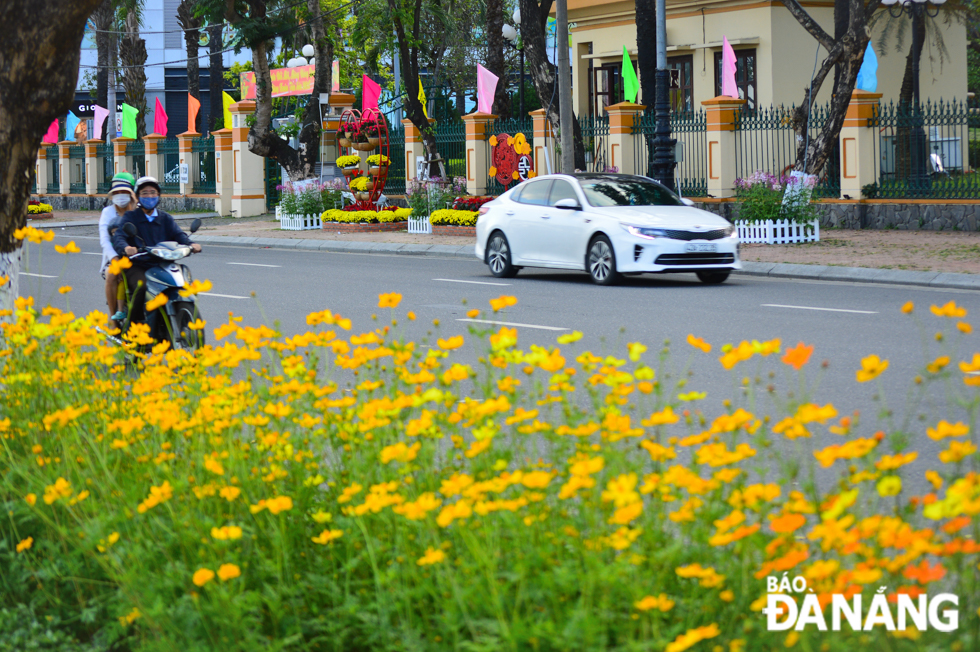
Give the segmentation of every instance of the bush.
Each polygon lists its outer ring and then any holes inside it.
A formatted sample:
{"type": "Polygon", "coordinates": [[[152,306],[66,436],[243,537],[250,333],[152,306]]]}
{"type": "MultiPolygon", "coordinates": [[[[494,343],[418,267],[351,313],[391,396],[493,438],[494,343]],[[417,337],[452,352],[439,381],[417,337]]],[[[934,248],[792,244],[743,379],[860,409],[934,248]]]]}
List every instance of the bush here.
{"type": "Polygon", "coordinates": [[[320,218],[325,222],[362,223],[378,223],[405,222],[411,213],[411,209],[401,208],[397,208],[392,210],[373,211],[367,210],[341,210],[333,209],[325,211],[320,218]]]}
{"type": "Polygon", "coordinates": [[[321,184],[317,179],[297,185],[289,182],[277,187],[280,192],[280,200],[279,205],[281,213],[292,215],[316,215],[327,209],[331,209],[341,204],[341,193],[346,191],[346,184],[342,181],[337,180],[330,184],[321,184]]]}
{"type": "MultiPolygon", "coordinates": [[[[814,347],[747,341],[721,347],[720,368],[733,374],[732,399],[709,405],[686,369],[713,348],[698,337],[654,352],[635,342],[602,357],[582,348],[578,332],[562,334],[554,344],[517,347],[524,334],[506,326],[472,325],[468,336],[439,332],[418,342],[405,340],[398,323],[414,319],[397,294],[382,294],[377,307],[391,310],[391,322],[360,333],[352,321],[326,309],[306,316],[312,330],[289,338],[269,327],[245,325],[233,316],[213,329],[213,343],[196,352],[157,350],[133,366],[94,329],[107,321],[101,312],[81,318],[19,298],[14,321],[3,326],[0,438],[0,497],[6,516],[0,524],[0,610],[52,615],[68,641],[116,641],[113,650],[686,650],[746,650],[963,650],[977,650],[977,521],[980,499],[976,434],[980,357],[964,357],[965,311],[952,303],[935,307],[921,327],[946,332],[945,339],[925,341],[929,363],[908,371],[917,375],[907,420],[885,409],[876,418],[813,402],[823,369],[809,363],[814,347]],[[769,632],[765,627],[766,577],[803,577],[823,605],[834,593],[886,595],[951,592],[959,596],[960,628],[952,632],[839,631],[769,632]],[[948,402],[919,401],[945,384],[952,393],[948,402]],[[927,480],[909,471],[920,454],[927,480]],[[963,405],[967,425],[946,411],[963,405]],[[455,353],[468,344],[473,363],[455,353]],[[814,436],[835,442],[814,447],[814,436]]],[[[887,361],[869,355],[855,375],[860,384],[890,372],[887,361]]],[[[507,320],[514,296],[490,300],[494,318],[507,320]]]]}
{"type": "Polygon", "coordinates": [[[457,197],[453,203],[452,208],[457,210],[472,211],[477,211],[486,203],[493,200],[496,197],[490,196],[482,196],[478,197],[468,196],[457,197]]]}
{"type": "Polygon", "coordinates": [[[53,212],[53,208],[51,205],[43,203],[39,203],[35,204],[28,204],[28,214],[47,214],[53,212]]]}
{"type": "Polygon", "coordinates": [[[429,215],[434,211],[447,208],[461,196],[466,196],[466,183],[462,176],[445,181],[435,178],[425,181],[414,179],[410,180],[406,188],[406,200],[416,215],[424,216],[429,215]]]}
{"type": "Polygon", "coordinates": [[[467,226],[475,226],[479,213],[475,211],[447,209],[433,211],[430,217],[430,224],[437,225],[437,224],[467,226]]]}
{"type": "Polygon", "coordinates": [[[748,178],[736,180],[735,185],[739,219],[750,223],[781,220],[787,220],[793,223],[807,223],[817,218],[816,208],[809,200],[809,192],[813,186],[808,187],[806,191],[794,194],[792,199],[784,203],[784,197],[788,186],[793,182],[789,176],[777,177],[758,171],[748,178]]]}

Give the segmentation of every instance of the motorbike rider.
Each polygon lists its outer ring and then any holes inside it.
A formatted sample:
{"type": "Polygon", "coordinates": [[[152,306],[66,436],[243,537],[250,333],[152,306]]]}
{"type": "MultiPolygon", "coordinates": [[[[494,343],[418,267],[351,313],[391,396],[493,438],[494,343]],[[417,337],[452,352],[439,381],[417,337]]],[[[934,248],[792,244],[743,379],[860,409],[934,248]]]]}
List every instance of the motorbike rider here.
{"type": "Polygon", "coordinates": [[[146,256],[132,257],[139,252],[136,245],[150,247],[164,241],[173,241],[190,246],[193,253],[200,253],[201,244],[192,243],[190,239],[177,224],[170,214],[158,208],[161,191],[158,181],[154,177],[144,176],[136,182],[136,194],[139,204],[137,208],[124,214],[118,224],[112,239],[112,246],[118,254],[130,257],[133,266],[125,270],[126,281],[134,312],[130,321],[141,321],[132,318],[143,314],[145,302],[146,270],[155,263],[146,256]],[[128,237],[123,227],[128,222],[135,226],[138,236],[128,237]]]}

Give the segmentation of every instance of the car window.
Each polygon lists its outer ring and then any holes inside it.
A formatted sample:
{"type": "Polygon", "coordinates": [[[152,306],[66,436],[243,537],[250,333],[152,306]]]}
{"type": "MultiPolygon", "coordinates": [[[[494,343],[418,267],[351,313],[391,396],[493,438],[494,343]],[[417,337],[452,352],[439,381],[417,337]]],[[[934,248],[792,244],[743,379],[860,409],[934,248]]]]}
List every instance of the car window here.
{"type": "Polygon", "coordinates": [[[559,201],[563,199],[573,199],[577,204],[579,201],[578,197],[570,183],[564,180],[556,179],[552,185],[548,202],[548,206],[554,206],[559,201]]]}
{"type": "Polygon", "coordinates": [[[596,178],[582,180],[582,187],[588,201],[592,205],[597,207],[620,206],[684,206],[679,198],[662,185],[651,180],[629,179],[596,178]]]}
{"type": "Polygon", "coordinates": [[[516,199],[519,203],[546,206],[547,204],[549,192],[552,181],[550,179],[530,182],[525,182],[525,186],[516,199]]]}

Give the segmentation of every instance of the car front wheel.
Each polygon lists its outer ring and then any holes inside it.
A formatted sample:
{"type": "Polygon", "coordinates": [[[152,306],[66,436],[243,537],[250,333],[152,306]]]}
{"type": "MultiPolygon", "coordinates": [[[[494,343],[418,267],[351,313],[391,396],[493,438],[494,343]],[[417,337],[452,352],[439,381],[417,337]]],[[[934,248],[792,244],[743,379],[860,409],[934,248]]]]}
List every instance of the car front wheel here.
{"type": "Polygon", "coordinates": [[[495,231],[490,238],[487,247],[487,257],[486,261],[492,275],[499,278],[510,278],[517,274],[518,269],[512,265],[510,251],[508,242],[505,236],[501,232],[495,231]]]}
{"type": "Polygon", "coordinates": [[[730,275],[729,271],[703,271],[697,272],[697,276],[702,283],[709,284],[720,284],[725,282],[730,275]]]}
{"type": "Polygon", "coordinates": [[[612,285],[618,282],[620,276],[616,269],[615,253],[610,242],[606,236],[599,235],[591,243],[586,257],[587,269],[594,283],[601,285],[612,285]]]}

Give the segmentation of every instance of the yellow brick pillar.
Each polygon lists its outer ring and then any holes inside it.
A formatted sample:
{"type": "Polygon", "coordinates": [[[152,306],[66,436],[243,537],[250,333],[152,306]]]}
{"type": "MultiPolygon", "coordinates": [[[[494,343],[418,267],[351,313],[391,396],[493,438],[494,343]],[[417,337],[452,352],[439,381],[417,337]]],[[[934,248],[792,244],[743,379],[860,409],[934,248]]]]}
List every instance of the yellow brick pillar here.
{"type": "Polygon", "coordinates": [[[476,112],[462,117],[465,124],[465,158],[466,184],[468,194],[478,196],[486,194],[489,181],[490,156],[487,141],[490,136],[488,129],[499,116],[492,114],[476,112]]]}
{"type": "Polygon", "coordinates": [[[869,124],[876,114],[882,94],[856,90],[852,94],[847,110],[845,120],[839,136],[840,142],[840,181],[841,195],[847,195],[852,199],[863,198],[862,187],[876,182],[875,173],[875,139],[877,135],[877,129],[869,124]]]}
{"type": "Polygon", "coordinates": [[[75,141],[71,140],[58,142],[59,154],[59,176],[60,194],[65,195],[70,194],[71,174],[70,157],[69,148],[76,145],[75,141]]]}
{"type": "Polygon", "coordinates": [[[47,143],[41,143],[37,155],[36,182],[37,193],[39,196],[47,194],[47,188],[51,174],[47,157],[47,143]]]}
{"type": "MultiPolygon", "coordinates": [[[[405,155],[406,187],[409,181],[418,177],[417,168],[418,157],[422,157],[423,160],[427,159],[420,132],[411,120],[403,118],[402,122],[404,129],[405,145],[404,149],[405,155]]],[[[435,120],[429,117],[429,125],[433,124],[435,120]]]]}
{"type": "Polygon", "coordinates": [[[103,160],[98,157],[98,147],[105,142],[96,138],[85,141],[86,194],[90,195],[94,195],[98,194],[98,182],[101,177],[104,164],[103,160]]]}
{"type": "Polygon", "coordinates": [[[127,154],[127,147],[129,143],[135,142],[135,139],[123,137],[119,137],[112,141],[114,158],[113,175],[123,172],[128,172],[136,176],[134,172],[133,157],[127,154]]]}
{"type": "Polygon", "coordinates": [[[559,168],[555,165],[556,157],[556,142],[552,135],[551,126],[546,109],[539,109],[528,113],[532,117],[533,127],[533,155],[534,169],[537,175],[543,175],[549,173],[549,160],[552,172],[557,172],[559,168]]]}
{"type": "Polygon", "coordinates": [[[720,96],[702,102],[706,112],[707,150],[707,193],[713,197],[729,197],[734,195],[736,172],[735,139],[736,113],[747,101],[720,96]]]}
{"type": "Polygon", "coordinates": [[[248,146],[248,134],[249,128],[246,124],[246,116],[254,114],[256,106],[254,101],[246,100],[231,105],[232,123],[233,190],[230,211],[236,217],[246,217],[260,215],[266,213],[265,178],[265,158],[250,152],[248,146]]]}
{"type": "Polygon", "coordinates": [[[605,107],[609,118],[609,165],[618,168],[619,173],[628,174],[637,174],[635,162],[635,144],[637,139],[633,134],[634,126],[638,125],[642,114],[647,106],[624,101],[620,103],[605,107]]]}
{"type": "Polygon", "coordinates": [[[214,208],[222,216],[231,215],[232,199],[234,188],[233,180],[234,174],[232,147],[232,128],[226,128],[212,132],[215,142],[215,156],[216,190],[219,197],[214,208]]]}
{"type": "Polygon", "coordinates": [[[147,135],[143,138],[145,149],[145,172],[147,176],[155,178],[162,186],[163,182],[164,166],[159,149],[159,145],[160,141],[165,140],[165,136],[158,134],[152,133],[147,135]]]}
{"type": "Polygon", "coordinates": [[[178,140],[179,164],[178,172],[182,171],[185,164],[188,169],[187,181],[185,182],[181,173],[180,176],[180,194],[183,196],[191,195],[194,191],[195,182],[199,177],[199,155],[193,152],[193,143],[194,139],[199,138],[200,134],[196,132],[185,132],[177,136],[178,140]]]}

